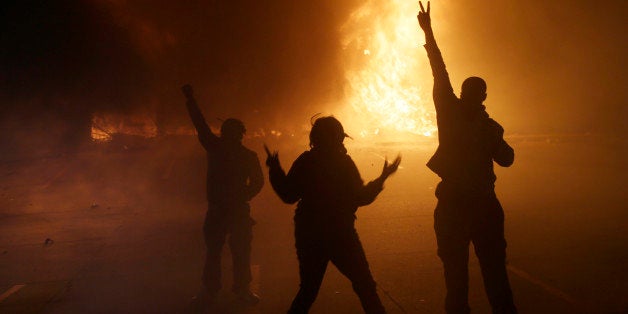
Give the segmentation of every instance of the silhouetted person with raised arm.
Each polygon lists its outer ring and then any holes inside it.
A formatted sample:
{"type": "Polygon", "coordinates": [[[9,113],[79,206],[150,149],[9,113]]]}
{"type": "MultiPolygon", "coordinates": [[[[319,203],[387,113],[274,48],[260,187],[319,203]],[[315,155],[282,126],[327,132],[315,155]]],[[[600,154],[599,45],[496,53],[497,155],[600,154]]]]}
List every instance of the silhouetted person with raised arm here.
{"type": "Polygon", "coordinates": [[[463,82],[460,99],[455,95],[442,57],[432,32],[429,1],[426,11],[420,1],[419,23],[425,34],[426,41],[425,45],[434,77],[433,97],[437,115],[439,146],[427,166],[442,178],[435,191],[438,201],[434,214],[438,253],[443,263],[447,290],[445,305],[447,313],[469,313],[468,296],[468,273],[469,243],[472,242],[480,264],[485,288],[493,313],[516,313],[505,264],[504,212],[494,192],[495,175],[492,161],[506,168],[514,162],[514,151],[503,138],[503,128],[486,113],[483,102],[486,98],[486,83],[480,77],[470,77],[463,82]]]}
{"type": "Polygon", "coordinates": [[[207,172],[207,192],[208,208],[203,228],[207,252],[203,276],[204,290],[197,297],[197,302],[212,302],[221,288],[221,251],[228,234],[233,263],[233,291],[241,302],[248,304],[256,304],[260,298],[249,290],[251,280],[250,259],[253,221],[250,215],[249,201],[260,192],[263,185],[263,175],[257,154],[243,146],[241,142],[246,130],[244,125],[240,120],[229,118],[222,123],[220,136],[216,136],[207,124],[196,102],[191,85],[185,85],[181,88],[187,100],[186,105],[192,121],[197,131],[200,142],[207,152],[208,167],[207,172]]]}
{"type": "Polygon", "coordinates": [[[276,193],[285,203],[292,204],[298,201],[294,219],[297,256],[299,261],[300,287],[288,313],[307,313],[316,298],[328,264],[330,260],[352,283],[353,288],[360,300],[365,313],[386,313],[376,290],[376,284],[372,277],[365,254],[354,225],[357,208],[372,203],[383,188],[384,181],[399,168],[400,156],[390,166],[386,160],[382,172],[378,178],[364,185],[357,168],[344,146],[343,141],[346,135],[341,124],[336,118],[329,116],[316,119],[310,133],[310,150],[303,153],[297,158],[287,175],[282,168],[277,153],[272,153],[267,149],[270,181],[276,193]]]}

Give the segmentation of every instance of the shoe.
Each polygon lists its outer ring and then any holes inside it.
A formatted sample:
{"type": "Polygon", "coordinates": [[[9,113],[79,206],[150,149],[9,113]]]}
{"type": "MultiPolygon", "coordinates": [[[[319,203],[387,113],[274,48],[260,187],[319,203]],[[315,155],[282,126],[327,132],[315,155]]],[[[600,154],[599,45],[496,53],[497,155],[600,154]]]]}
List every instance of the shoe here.
{"type": "Polygon", "coordinates": [[[215,303],[217,298],[218,292],[210,292],[203,288],[197,295],[193,297],[190,303],[191,309],[195,312],[201,312],[205,310],[215,303]]]}
{"type": "Polygon", "coordinates": [[[243,304],[248,305],[254,305],[260,302],[260,298],[258,295],[254,293],[249,290],[244,290],[246,291],[238,292],[236,293],[237,301],[243,304]]]}

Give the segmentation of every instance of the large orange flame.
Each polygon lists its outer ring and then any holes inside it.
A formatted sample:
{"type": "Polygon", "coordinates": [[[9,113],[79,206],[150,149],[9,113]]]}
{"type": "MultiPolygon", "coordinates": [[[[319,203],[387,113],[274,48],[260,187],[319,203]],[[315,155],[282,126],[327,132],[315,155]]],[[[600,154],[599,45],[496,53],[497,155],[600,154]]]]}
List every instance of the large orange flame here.
{"type": "Polygon", "coordinates": [[[354,12],[341,29],[344,40],[343,45],[345,60],[346,79],[348,83],[347,102],[351,105],[343,117],[350,129],[359,130],[362,137],[383,134],[391,135],[408,134],[431,136],[436,132],[434,109],[429,98],[432,78],[427,65],[419,66],[419,62],[425,62],[426,58],[422,54],[421,43],[423,39],[416,20],[416,2],[403,0],[369,0],[354,12]]]}
{"type": "Polygon", "coordinates": [[[153,118],[145,114],[131,114],[95,113],[92,117],[91,137],[94,141],[105,142],[112,140],[114,135],[121,134],[131,135],[149,138],[157,136],[157,126],[156,126],[153,118]]]}

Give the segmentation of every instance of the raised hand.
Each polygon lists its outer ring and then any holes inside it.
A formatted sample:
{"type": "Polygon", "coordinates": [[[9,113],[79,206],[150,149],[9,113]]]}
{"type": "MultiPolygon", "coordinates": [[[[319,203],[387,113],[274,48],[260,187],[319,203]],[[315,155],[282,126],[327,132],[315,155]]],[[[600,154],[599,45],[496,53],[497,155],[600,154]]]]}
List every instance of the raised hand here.
{"type": "Polygon", "coordinates": [[[401,157],[399,154],[391,164],[389,164],[387,159],[385,159],[385,162],[382,171],[381,178],[385,179],[397,171],[400,163],[401,161],[401,157]]]}
{"type": "Polygon", "coordinates": [[[277,151],[271,152],[267,146],[268,145],[264,144],[264,148],[267,155],[266,164],[269,168],[273,168],[280,167],[279,156],[278,158],[278,153],[277,151]]]}
{"type": "Polygon", "coordinates": [[[194,97],[193,93],[193,89],[191,85],[189,84],[184,84],[181,89],[184,95],[187,99],[191,99],[194,97]]]}
{"type": "Polygon", "coordinates": [[[417,16],[418,21],[421,28],[425,31],[431,31],[431,26],[430,7],[430,3],[428,0],[427,5],[427,10],[425,10],[421,1],[419,1],[420,9],[420,10],[417,16]]]}

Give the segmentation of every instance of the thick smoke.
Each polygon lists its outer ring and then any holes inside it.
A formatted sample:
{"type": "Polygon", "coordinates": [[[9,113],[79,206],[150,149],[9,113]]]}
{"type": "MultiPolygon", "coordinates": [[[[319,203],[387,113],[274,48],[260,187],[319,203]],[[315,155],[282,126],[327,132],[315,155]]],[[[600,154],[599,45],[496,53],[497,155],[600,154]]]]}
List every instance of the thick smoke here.
{"type": "Polygon", "coordinates": [[[432,2],[433,17],[446,22],[446,27],[436,30],[456,91],[464,78],[475,75],[484,77],[488,84],[487,109],[505,123],[506,129],[520,133],[568,133],[601,132],[625,133],[625,122],[628,112],[624,103],[628,93],[625,88],[628,46],[623,38],[628,29],[625,18],[628,13],[628,4],[624,1],[608,1],[597,3],[564,0],[523,2],[514,0],[502,1],[448,1],[432,2]]]}
{"type": "MultiPolygon", "coordinates": [[[[243,119],[251,129],[297,129],[317,112],[334,112],[326,104],[342,102],[345,85],[339,29],[354,10],[369,1],[250,1],[173,1],[63,0],[59,1],[15,1],[4,5],[1,12],[0,95],[2,103],[2,123],[5,129],[47,116],[48,121],[66,121],[76,131],[87,130],[92,112],[154,112],[167,124],[187,123],[179,90],[181,84],[189,82],[197,87],[199,100],[210,118],[235,116],[243,119]]],[[[432,1],[433,17],[443,26],[435,30],[456,90],[465,77],[475,75],[485,77],[489,85],[488,110],[507,126],[507,130],[521,133],[622,131],[626,120],[624,80],[628,48],[622,39],[628,30],[624,21],[628,8],[624,1],[616,0],[593,4],[583,1],[484,1],[432,1]]],[[[416,58],[428,59],[420,50],[416,58]]],[[[418,83],[431,87],[430,80],[418,83]]]]}
{"type": "Polygon", "coordinates": [[[321,104],[341,96],[343,75],[339,62],[339,26],[351,10],[351,6],[322,1],[307,2],[281,1],[266,2],[247,1],[182,2],[175,4],[169,1],[131,2],[104,2],[116,22],[123,26],[134,41],[134,47],[150,65],[156,77],[151,93],[158,112],[164,116],[179,118],[183,109],[179,88],[182,83],[190,82],[197,88],[199,100],[210,118],[235,116],[243,119],[251,129],[262,128],[291,128],[306,121],[308,116],[321,110],[321,104]]]}
{"type": "Polygon", "coordinates": [[[343,73],[338,63],[339,46],[338,27],[350,12],[353,5],[326,1],[301,2],[287,1],[103,1],[18,1],[4,8],[3,46],[12,48],[1,57],[4,70],[2,97],[14,107],[37,98],[36,104],[27,109],[32,112],[46,108],[70,107],[82,120],[93,111],[155,111],[165,123],[180,123],[184,116],[179,86],[188,81],[196,86],[199,99],[210,118],[236,116],[255,126],[271,123],[279,125],[295,125],[292,116],[306,122],[308,116],[321,110],[321,104],[341,96],[343,73]]]}

